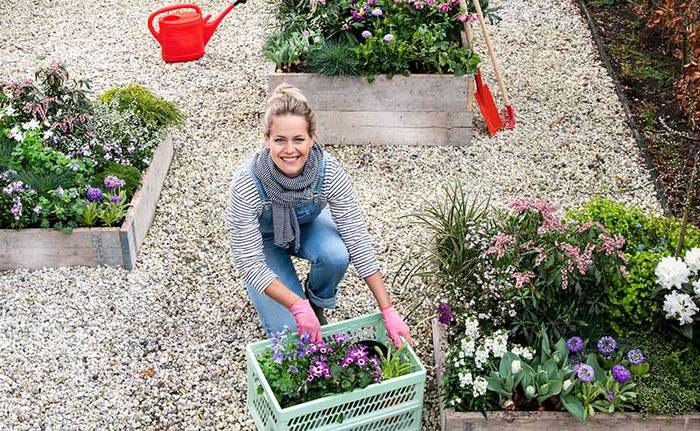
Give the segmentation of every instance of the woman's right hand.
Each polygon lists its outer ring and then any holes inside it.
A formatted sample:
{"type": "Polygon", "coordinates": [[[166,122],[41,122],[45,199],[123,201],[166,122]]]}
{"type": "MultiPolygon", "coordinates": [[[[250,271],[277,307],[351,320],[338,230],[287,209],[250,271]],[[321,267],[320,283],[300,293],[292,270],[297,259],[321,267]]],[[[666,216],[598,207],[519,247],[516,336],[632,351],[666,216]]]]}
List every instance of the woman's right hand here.
{"type": "Polygon", "coordinates": [[[312,342],[317,342],[321,341],[321,329],[320,324],[315,314],[312,309],[308,300],[300,299],[288,307],[289,310],[293,315],[296,321],[299,335],[306,333],[309,335],[312,342]]]}

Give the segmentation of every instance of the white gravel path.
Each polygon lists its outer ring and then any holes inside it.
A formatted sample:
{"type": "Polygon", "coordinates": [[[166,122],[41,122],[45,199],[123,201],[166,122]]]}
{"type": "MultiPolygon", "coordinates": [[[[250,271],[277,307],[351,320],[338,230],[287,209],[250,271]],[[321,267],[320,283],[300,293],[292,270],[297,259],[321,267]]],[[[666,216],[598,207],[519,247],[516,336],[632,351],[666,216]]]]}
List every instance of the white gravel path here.
{"type": "MultiPolygon", "coordinates": [[[[271,19],[269,3],[252,0],[228,16],[209,44],[204,59],[184,64],[163,64],[157,45],[146,28],[146,18],[161,2],[131,0],[88,2],[61,0],[0,0],[0,79],[27,77],[42,60],[63,58],[74,76],[92,77],[96,91],[137,80],[178,103],[189,116],[188,128],[175,133],[176,155],[136,269],[131,272],[109,268],[78,268],[0,273],[0,429],[24,430],[151,429],[252,429],[245,406],[245,343],[264,336],[230,261],[223,221],[224,206],[230,174],[259,144],[259,123],[265,95],[267,65],[260,52],[271,19]]],[[[517,129],[490,138],[478,133],[470,148],[400,148],[330,147],[348,170],[359,196],[385,272],[389,279],[421,232],[398,218],[423,207],[423,199],[434,199],[447,178],[460,177],[469,189],[490,190],[499,204],[516,197],[547,198],[568,209],[581,203],[595,193],[607,193],[658,212],[660,208],[609,78],[596,55],[588,29],[571,0],[502,0],[504,21],[492,30],[517,114],[517,129]]],[[[340,308],[330,315],[336,321],[374,310],[370,292],[350,273],[341,287],[340,308]]],[[[435,394],[432,375],[426,400],[424,430],[437,430],[435,394]]],[[[414,285],[404,291],[391,290],[402,311],[423,294],[424,286],[414,285]]],[[[419,351],[427,365],[432,364],[427,324],[416,336],[419,351]]],[[[218,13],[227,4],[223,0],[199,1],[206,12],[218,13]]],[[[494,92],[496,88],[488,63],[483,70],[494,92]]]]}

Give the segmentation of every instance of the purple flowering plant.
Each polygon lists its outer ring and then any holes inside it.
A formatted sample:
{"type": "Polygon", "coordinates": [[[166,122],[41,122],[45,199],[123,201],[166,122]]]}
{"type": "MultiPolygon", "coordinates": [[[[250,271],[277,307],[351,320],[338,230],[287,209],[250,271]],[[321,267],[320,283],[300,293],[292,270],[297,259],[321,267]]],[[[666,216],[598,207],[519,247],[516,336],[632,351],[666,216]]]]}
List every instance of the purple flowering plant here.
{"type": "Polygon", "coordinates": [[[378,354],[370,351],[365,345],[359,344],[345,333],[337,333],[317,343],[311,342],[306,334],[298,337],[286,328],[278,333],[273,333],[270,339],[270,349],[262,353],[258,358],[262,370],[278,401],[283,408],[320,398],[333,393],[341,393],[364,387],[382,380],[381,360],[378,354]]]}

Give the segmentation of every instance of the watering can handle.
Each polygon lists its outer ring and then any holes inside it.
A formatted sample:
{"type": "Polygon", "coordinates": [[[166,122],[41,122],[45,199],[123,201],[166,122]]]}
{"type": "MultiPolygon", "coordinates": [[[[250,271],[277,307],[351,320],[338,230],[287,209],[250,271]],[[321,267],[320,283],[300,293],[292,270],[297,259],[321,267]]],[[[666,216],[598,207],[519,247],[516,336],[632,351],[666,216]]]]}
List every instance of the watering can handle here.
{"type": "Polygon", "coordinates": [[[149,29],[155,38],[160,42],[159,33],[155,31],[153,24],[155,17],[163,13],[175,10],[184,8],[188,8],[195,9],[198,14],[201,15],[201,10],[199,6],[195,4],[179,4],[177,5],[173,5],[161,8],[151,14],[148,19],[148,25],[149,29]]]}

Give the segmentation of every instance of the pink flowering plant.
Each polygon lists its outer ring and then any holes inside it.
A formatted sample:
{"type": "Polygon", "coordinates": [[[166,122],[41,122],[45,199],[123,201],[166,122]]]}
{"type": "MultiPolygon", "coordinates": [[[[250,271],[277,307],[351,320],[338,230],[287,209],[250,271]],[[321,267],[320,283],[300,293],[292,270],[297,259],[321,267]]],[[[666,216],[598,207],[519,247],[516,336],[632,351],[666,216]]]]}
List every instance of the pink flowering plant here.
{"type": "Polygon", "coordinates": [[[622,252],[625,242],[621,235],[611,235],[601,224],[593,222],[582,224],[563,220],[552,204],[542,201],[515,200],[509,206],[509,210],[499,222],[500,228],[491,239],[489,248],[484,252],[492,258],[501,279],[512,283],[505,296],[517,303],[518,313],[511,321],[511,330],[516,334],[532,342],[542,324],[557,338],[568,332],[581,332],[601,318],[607,306],[606,287],[615,279],[623,279],[626,273],[625,258],[622,252]]]}
{"type": "MultiPolygon", "coordinates": [[[[343,333],[337,333],[328,339],[317,343],[311,342],[306,334],[298,337],[287,328],[279,333],[275,333],[270,340],[270,349],[263,352],[258,358],[259,364],[279,403],[284,408],[330,395],[367,387],[370,384],[411,372],[413,367],[403,359],[403,350],[383,355],[343,333]]],[[[262,386],[257,389],[262,394],[262,386]]]]}
{"type": "MultiPolygon", "coordinates": [[[[278,31],[270,36],[265,47],[265,54],[284,72],[310,72],[334,75],[363,75],[372,77],[378,74],[445,73],[460,75],[474,72],[479,62],[478,54],[462,48],[460,34],[464,22],[471,19],[473,12],[470,1],[470,11],[461,10],[458,0],[344,0],[335,1],[315,0],[308,1],[281,0],[277,10],[278,31]]],[[[489,18],[494,22],[499,19],[487,1],[483,1],[482,7],[489,18]]]]}

